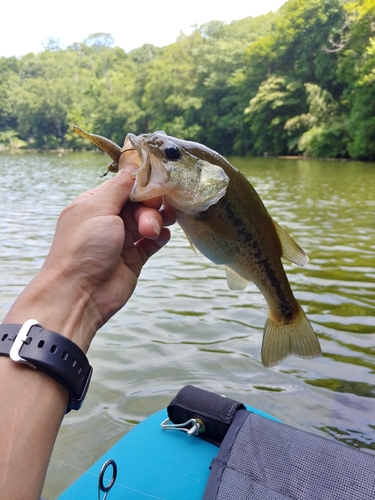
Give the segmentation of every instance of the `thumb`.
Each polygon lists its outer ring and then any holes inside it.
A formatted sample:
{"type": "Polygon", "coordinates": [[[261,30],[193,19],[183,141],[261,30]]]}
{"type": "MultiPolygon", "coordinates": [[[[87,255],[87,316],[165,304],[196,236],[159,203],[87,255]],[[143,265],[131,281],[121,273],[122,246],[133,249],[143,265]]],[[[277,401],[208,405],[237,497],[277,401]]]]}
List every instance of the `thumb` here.
{"type": "Polygon", "coordinates": [[[91,198],[91,202],[95,204],[96,207],[104,208],[106,213],[119,214],[122,208],[128,200],[134,181],[133,172],[140,168],[135,164],[127,164],[111,179],[101,185],[91,198]]]}

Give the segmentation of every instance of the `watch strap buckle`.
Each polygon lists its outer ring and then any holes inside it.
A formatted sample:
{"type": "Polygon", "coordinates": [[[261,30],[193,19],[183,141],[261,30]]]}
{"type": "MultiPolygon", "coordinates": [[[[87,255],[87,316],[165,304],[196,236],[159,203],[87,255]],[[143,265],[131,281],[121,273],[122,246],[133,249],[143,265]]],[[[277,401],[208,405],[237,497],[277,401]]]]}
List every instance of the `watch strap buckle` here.
{"type": "Polygon", "coordinates": [[[19,331],[14,341],[9,353],[10,358],[15,362],[25,364],[29,366],[34,369],[37,367],[28,361],[21,357],[19,353],[24,343],[27,342],[28,335],[32,327],[36,325],[41,326],[37,320],[31,319],[24,322],[19,331]]]}

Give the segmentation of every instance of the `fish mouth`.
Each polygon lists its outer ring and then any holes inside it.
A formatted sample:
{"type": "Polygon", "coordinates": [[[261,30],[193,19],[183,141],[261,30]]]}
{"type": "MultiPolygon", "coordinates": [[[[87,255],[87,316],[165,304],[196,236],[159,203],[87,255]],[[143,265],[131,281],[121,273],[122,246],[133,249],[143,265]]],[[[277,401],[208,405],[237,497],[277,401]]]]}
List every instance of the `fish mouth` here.
{"type": "Polygon", "coordinates": [[[135,181],[129,196],[130,201],[138,202],[165,195],[168,190],[166,187],[169,177],[169,175],[161,159],[154,157],[151,165],[151,156],[148,148],[143,146],[143,141],[133,134],[128,134],[125,139],[123,150],[123,152],[132,150],[137,152],[141,163],[139,168],[133,174],[135,181]]]}
{"type": "Polygon", "coordinates": [[[140,168],[133,173],[135,180],[129,196],[130,201],[139,202],[154,198],[163,197],[163,202],[179,211],[192,215],[205,211],[212,205],[216,203],[225,195],[229,180],[224,170],[218,166],[194,157],[193,161],[195,166],[185,170],[181,163],[176,163],[167,160],[157,153],[159,147],[163,146],[164,142],[151,137],[137,136],[128,133],[125,140],[123,151],[136,151],[140,161],[140,168]],[[184,174],[186,170],[191,173],[194,169],[193,180],[190,175],[184,174]]]}

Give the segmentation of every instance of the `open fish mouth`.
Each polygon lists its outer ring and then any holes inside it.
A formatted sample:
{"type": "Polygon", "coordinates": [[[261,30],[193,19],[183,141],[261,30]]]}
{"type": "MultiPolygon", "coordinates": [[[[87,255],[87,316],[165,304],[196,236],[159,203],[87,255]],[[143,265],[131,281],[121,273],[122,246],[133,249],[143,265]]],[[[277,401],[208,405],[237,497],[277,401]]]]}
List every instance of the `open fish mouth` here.
{"type": "Polygon", "coordinates": [[[135,181],[129,197],[131,201],[137,202],[162,196],[164,201],[176,209],[189,214],[194,214],[204,211],[224,196],[229,182],[229,178],[221,167],[200,159],[179,149],[164,132],[137,136],[129,133],[126,137],[123,150],[136,150],[140,160],[140,168],[134,173],[135,181]]]}
{"type": "Polygon", "coordinates": [[[151,155],[150,151],[143,144],[134,134],[127,134],[123,148],[123,152],[132,150],[137,152],[140,160],[140,167],[133,174],[135,182],[128,198],[134,202],[140,202],[151,198],[165,195],[169,192],[168,183],[169,177],[167,169],[162,160],[151,155]]]}

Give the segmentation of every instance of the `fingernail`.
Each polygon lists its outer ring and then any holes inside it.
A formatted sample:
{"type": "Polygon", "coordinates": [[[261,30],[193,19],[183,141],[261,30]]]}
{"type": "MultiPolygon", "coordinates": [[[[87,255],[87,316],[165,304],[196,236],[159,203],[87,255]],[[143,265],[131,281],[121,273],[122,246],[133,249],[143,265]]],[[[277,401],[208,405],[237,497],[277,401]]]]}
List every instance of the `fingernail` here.
{"type": "Polygon", "coordinates": [[[157,236],[159,236],[161,231],[161,228],[159,222],[154,218],[149,218],[149,221],[151,225],[157,236]]]}

